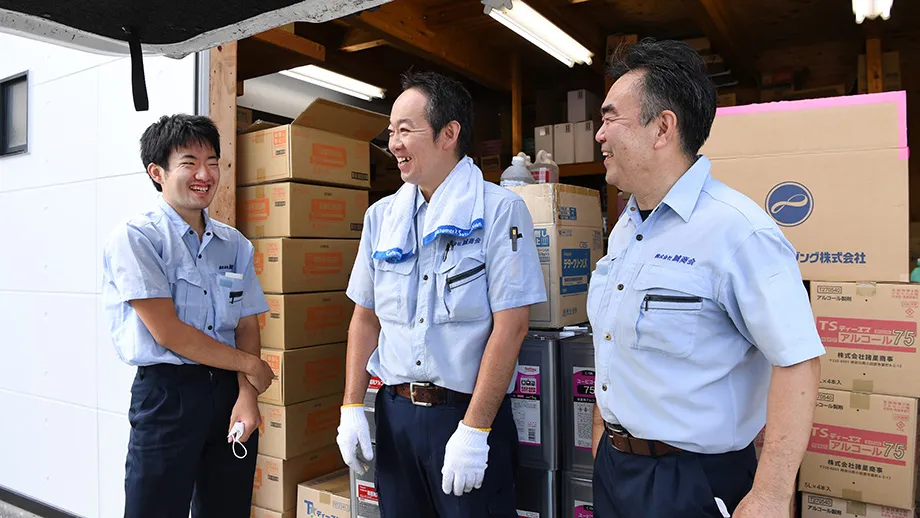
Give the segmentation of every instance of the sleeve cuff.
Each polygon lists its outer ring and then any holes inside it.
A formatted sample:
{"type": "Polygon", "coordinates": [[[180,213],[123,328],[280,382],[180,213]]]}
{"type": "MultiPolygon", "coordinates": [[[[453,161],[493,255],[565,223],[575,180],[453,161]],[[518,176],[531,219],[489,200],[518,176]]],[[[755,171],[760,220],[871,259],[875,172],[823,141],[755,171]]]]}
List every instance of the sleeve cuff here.
{"type": "Polygon", "coordinates": [[[506,310],[511,309],[539,304],[547,301],[545,294],[540,295],[536,295],[529,297],[524,297],[497,302],[490,302],[491,310],[493,313],[506,310]]]}

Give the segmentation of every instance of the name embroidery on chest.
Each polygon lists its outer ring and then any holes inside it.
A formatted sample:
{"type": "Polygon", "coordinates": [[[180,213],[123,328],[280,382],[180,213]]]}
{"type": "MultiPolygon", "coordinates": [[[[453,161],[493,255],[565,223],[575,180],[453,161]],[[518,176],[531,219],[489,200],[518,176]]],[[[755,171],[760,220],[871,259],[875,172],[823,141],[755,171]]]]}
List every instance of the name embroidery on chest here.
{"type": "Polygon", "coordinates": [[[234,266],[235,265],[231,264],[229,265],[222,265],[218,267],[218,270],[233,270],[234,266]]]}
{"type": "Polygon", "coordinates": [[[696,259],[688,256],[678,255],[656,254],[654,258],[660,260],[680,263],[681,264],[693,265],[696,261],[696,259]]]}
{"type": "Polygon", "coordinates": [[[476,244],[481,243],[481,238],[478,237],[474,238],[468,238],[460,240],[455,241],[453,246],[458,247],[472,244],[476,244]]]}

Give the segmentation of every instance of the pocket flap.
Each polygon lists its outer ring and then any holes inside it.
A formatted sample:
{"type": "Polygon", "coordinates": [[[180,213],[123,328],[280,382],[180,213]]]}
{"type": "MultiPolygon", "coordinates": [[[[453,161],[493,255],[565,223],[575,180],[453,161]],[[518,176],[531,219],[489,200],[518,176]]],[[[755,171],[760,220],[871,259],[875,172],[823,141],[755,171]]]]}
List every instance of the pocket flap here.
{"type": "Polygon", "coordinates": [[[712,282],[709,277],[683,269],[676,269],[653,264],[644,264],[635,281],[635,289],[640,290],[645,290],[657,288],[684,293],[712,300],[713,289],[712,282]]]}
{"type": "Polygon", "coordinates": [[[192,285],[199,287],[203,287],[203,281],[201,276],[197,269],[186,267],[179,267],[174,270],[174,278],[169,280],[172,284],[178,280],[183,280],[192,285]]]}
{"type": "Polygon", "coordinates": [[[451,274],[460,273],[478,266],[484,264],[485,260],[484,255],[481,249],[471,249],[461,248],[458,250],[453,248],[444,261],[442,256],[436,266],[436,273],[442,274],[447,272],[451,272],[451,274]]]}
{"type": "Polygon", "coordinates": [[[417,261],[417,253],[400,262],[396,263],[391,263],[384,260],[375,260],[375,270],[391,272],[401,275],[407,275],[411,274],[417,261]]]}

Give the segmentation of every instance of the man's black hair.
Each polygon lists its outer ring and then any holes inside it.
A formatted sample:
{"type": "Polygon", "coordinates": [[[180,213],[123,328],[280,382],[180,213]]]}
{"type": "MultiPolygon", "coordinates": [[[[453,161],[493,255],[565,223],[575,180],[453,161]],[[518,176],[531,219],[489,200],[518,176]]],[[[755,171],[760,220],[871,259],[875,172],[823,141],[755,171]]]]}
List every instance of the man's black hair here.
{"type": "Polygon", "coordinates": [[[426,119],[433,129],[435,141],[437,141],[440,131],[452,121],[457,121],[460,126],[456,150],[458,159],[469,153],[472,141],[473,112],[471,94],[459,81],[434,72],[426,71],[419,72],[409,71],[402,75],[401,85],[404,91],[415,88],[427,97],[426,119]]]}
{"type": "Polygon", "coordinates": [[[708,73],[705,63],[696,51],[685,42],[670,40],[657,41],[651,38],[647,38],[611,55],[607,72],[615,81],[630,71],[641,71],[645,74],[640,82],[641,122],[644,126],[666,109],[673,111],[677,117],[677,127],[681,142],[681,149],[692,160],[708,138],[715,115],[717,100],[716,88],[708,73]]]}
{"type": "MultiPolygon", "coordinates": [[[[212,120],[207,117],[182,114],[177,114],[170,116],[163,116],[145,130],[140,140],[140,153],[145,171],[149,164],[154,163],[165,170],[169,169],[168,159],[171,152],[182,146],[188,146],[196,144],[212,147],[217,157],[220,158],[220,139],[219,132],[212,120]]],[[[151,178],[157,191],[162,191],[162,186],[151,178]]]]}

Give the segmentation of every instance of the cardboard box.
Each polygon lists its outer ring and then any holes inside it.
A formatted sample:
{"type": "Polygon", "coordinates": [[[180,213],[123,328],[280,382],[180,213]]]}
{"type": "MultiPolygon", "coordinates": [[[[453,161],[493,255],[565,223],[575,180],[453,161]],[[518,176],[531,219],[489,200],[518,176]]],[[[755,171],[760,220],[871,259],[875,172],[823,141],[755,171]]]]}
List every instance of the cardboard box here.
{"type": "Polygon", "coordinates": [[[265,295],[270,311],[259,315],[262,347],[284,350],[347,341],[347,335],[354,304],[343,291],[330,292],[285,294],[269,294],[265,295]]]}
{"type": "Polygon", "coordinates": [[[903,397],[819,389],[812,433],[800,470],[799,491],[880,505],[908,509],[914,507],[917,469],[917,427],[918,407],[916,399],[903,397]]]}
{"type": "Polygon", "coordinates": [[[572,123],[558,124],[554,125],[553,136],[553,161],[560,165],[565,164],[570,164],[575,162],[575,130],[573,122],[572,123]]]}
{"type": "Polygon", "coordinates": [[[346,343],[340,343],[316,346],[286,351],[270,349],[262,349],[261,356],[272,368],[276,376],[269,388],[257,398],[259,402],[286,406],[338,393],[344,391],[346,343]]]}
{"type": "Polygon", "coordinates": [[[335,443],[340,416],[340,408],[343,398],[343,393],[336,394],[287,406],[280,406],[263,403],[258,404],[262,419],[259,438],[258,453],[268,456],[283,459],[293,458],[335,443]]]}
{"type": "Polygon", "coordinates": [[[237,228],[249,239],[268,237],[338,238],[360,239],[363,226],[364,215],[368,207],[368,191],[286,182],[246,187],[237,189],[237,228]]]}
{"type": "Polygon", "coordinates": [[[713,160],[712,176],[743,193],[760,205],[775,220],[797,251],[803,277],[807,280],[862,280],[903,282],[908,280],[908,154],[906,130],[906,99],[903,92],[719,108],[710,138],[701,151],[713,160]],[[865,217],[862,207],[873,207],[873,218],[865,217]]]}
{"type": "Polygon", "coordinates": [[[535,151],[532,159],[536,161],[536,153],[543,150],[549,153],[554,153],[554,125],[538,126],[534,130],[534,136],[535,142],[534,147],[535,151]]]}
{"type": "Polygon", "coordinates": [[[254,479],[252,504],[263,509],[279,512],[295,510],[297,501],[297,487],[301,482],[322,476],[345,467],[337,445],[333,445],[295,458],[284,460],[258,454],[254,479]]]}
{"type": "Polygon", "coordinates": [[[597,162],[602,160],[602,155],[599,143],[594,139],[597,132],[598,126],[594,121],[590,120],[575,124],[575,163],[597,162]]]}
{"type": "Polygon", "coordinates": [[[595,119],[600,114],[601,101],[600,97],[592,91],[583,89],[569,91],[567,94],[567,122],[574,123],[595,119]]]}
{"type": "Polygon", "coordinates": [[[726,106],[733,106],[737,105],[737,93],[724,93],[717,96],[717,106],[721,107],[726,106]]]}
{"type": "Polygon", "coordinates": [[[296,510],[292,510],[285,512],[278,512],[260,508],[252,505],[250,514],[250,518],[295,518],[296,514],[296,510]]]}
{"type": "Polygon", "coordinates": [[[237,139],[237,184],[242,185],[289,180],[362,188],[370,188],[370,157],[369,142],[385,130],[388,124],[388,116],[322,99],[315,99],[291,124],[266,128],[264,123],[245,130],[237,139]]]}
{"type": "Polygon", "coordinates": [[[237,106],[236,110],[236,118],[237,130],[245,128],[253,123],[253,113],[252,109],[240,106],[237,106]]]}
{"type": "Polygon", "coordinates": [[[814,282],[811,288],[811,299],[818,332],[827,351],[821,358],[821,387],[842,390],[920,398],[920,385],[916,381],[920,374],[920,355],[918,351],[918,324],[920,320],[920,284],[892,284],[828,282],[814,282]]]}
{"type": "Polygon", "coordinates": [[[350,483],[348,470],[340,470],[329,475],[299,484],[298,489],[298,497],[297,518],[351,518],[350,483]]]}
{"type": "Polygon", "coordinates": [[[829,516],[843,518],[915,518],[914,509],[900,509],[891,507],[881,506],[848,500],[806,493],[802,493],[802,513],[801,518],[825,518],[829,516]]]}
{"type": "Polygon", "coordinates": [[[254,247],[254,267],[264,293],[277,293],[322,292],[345,290],[358,252],[359,240],[295,239],[268,238],[251,240],[254,247]]]}
{"type": "Polygon", "coordinates": [[[547,302],[532,306],[530,312],[530,326],[536,328],[559,328],[586,322],[587,291],[591,273],[603,253],[603,234],[599,191],[565,184],[536,184],[509,188],[523,198],[533,218],[536,243],[547,291],[547,302]]]}

